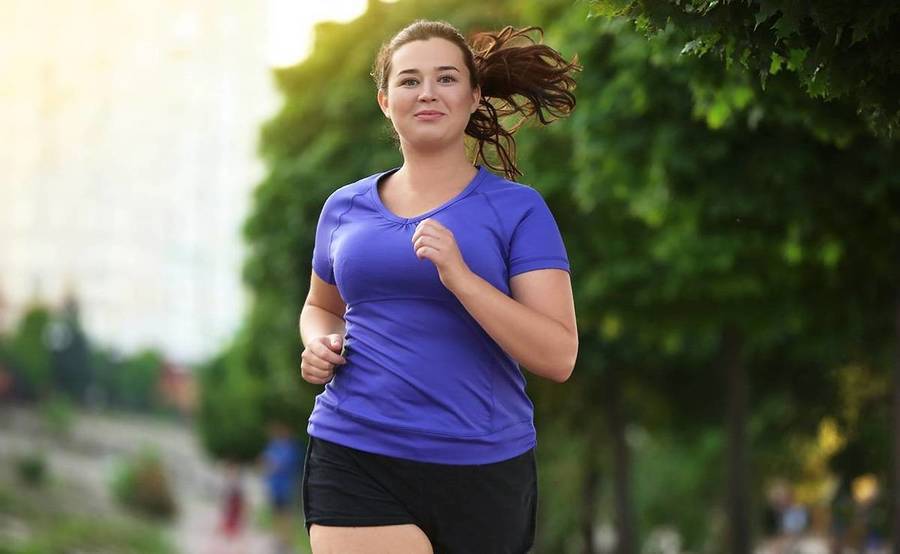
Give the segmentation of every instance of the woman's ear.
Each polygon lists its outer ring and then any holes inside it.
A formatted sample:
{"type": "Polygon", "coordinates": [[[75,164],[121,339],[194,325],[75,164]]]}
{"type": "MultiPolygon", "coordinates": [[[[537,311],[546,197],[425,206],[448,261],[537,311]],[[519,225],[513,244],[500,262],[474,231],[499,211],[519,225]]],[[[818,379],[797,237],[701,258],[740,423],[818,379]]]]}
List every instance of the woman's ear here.
{"type": "Polygon", "coordinates": [[[377,93],[377,100],[380,107],[386,118],[390,118],[388,107],[388,101],[387,96],[381,89],[377,93]]]}
{"type": "Polygon", "coordinates": [[[479,85],[476,85],[473,90],[473,94],[474,104],[471,110],[472,114],[477,110],[480,104],[481,98],[481,90],[479,85]]]}

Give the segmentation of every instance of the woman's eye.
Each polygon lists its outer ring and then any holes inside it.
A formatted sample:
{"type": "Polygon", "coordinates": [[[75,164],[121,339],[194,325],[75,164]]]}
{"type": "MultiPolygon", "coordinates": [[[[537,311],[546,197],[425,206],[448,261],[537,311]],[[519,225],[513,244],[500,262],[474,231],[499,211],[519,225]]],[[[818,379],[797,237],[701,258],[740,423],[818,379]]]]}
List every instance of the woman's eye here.
{"type": "MultiPolygon", "coordinates": [[[[442,83],[450,82],[454,82],[458,79],[451,75],[444,75],[438,78],[439,82],[444,82],[442,83]]],[[[416,84],[419,80],[410,78],[399,82],[400,86],[406,86],[410,83],[416,84]]]]}

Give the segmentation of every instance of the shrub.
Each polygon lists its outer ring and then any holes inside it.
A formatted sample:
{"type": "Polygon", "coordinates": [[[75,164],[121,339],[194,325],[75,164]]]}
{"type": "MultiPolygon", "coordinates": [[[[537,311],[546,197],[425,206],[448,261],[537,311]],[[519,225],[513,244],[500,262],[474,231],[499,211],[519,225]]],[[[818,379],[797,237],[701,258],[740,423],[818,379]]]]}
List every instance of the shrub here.
{"type": "Polygon", "coordinates": [[[16,462],[16,470],[17,474],[22,481],[29,486],[36,487],[41,486],[45,481],[48,473],[47,464],[45,456],[42,452],[34,452],[30,454],[20,456],[16,462]]]}
{"type": "Polygon", "coordinates": [[[137,455],[121,464],[112,483],[114,497],[126,507],[138,513],[152,518],[169,520],[176,515],[177,508],[168,478],[164,467],[156,452],[144,450],[137,455]]]}

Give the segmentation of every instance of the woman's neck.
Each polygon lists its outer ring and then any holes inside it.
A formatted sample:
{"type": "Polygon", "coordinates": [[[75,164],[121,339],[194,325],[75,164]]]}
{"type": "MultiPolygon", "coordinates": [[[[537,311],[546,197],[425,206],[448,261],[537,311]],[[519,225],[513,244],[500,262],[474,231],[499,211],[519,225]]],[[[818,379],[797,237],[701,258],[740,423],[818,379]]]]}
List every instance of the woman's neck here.
{"type": "Polygon", "coordinates": [[[392,177],[400,184],[402,188],[415,193],[429,193],[437,190],[454,189],[464,186],[472,179],[477,171],[474,166],[466,157],[464,146],[452,151],[432,152],[416,152],[404,147],[404,161],[402,166],[392,177]]]}

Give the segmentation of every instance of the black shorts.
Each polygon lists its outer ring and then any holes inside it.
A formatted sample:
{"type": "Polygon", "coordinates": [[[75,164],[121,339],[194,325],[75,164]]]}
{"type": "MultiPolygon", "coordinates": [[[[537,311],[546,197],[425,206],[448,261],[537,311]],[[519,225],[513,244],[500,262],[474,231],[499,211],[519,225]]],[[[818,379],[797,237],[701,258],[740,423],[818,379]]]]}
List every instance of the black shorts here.
{"type": "Polygon", "coordinates": [[[505,461],[480,465],[450,465],[420,462],[365,452],[310,436],[307,447],[302,484],[302,501],[307,532],[313,523],[331,526],[370,526],[404,524],[415,524],[423,530],[431,542],[435,553],[500,554],[526,554],[533,545],[535,532],[537,496],[536,460],[533,449],[505,461]]]}

